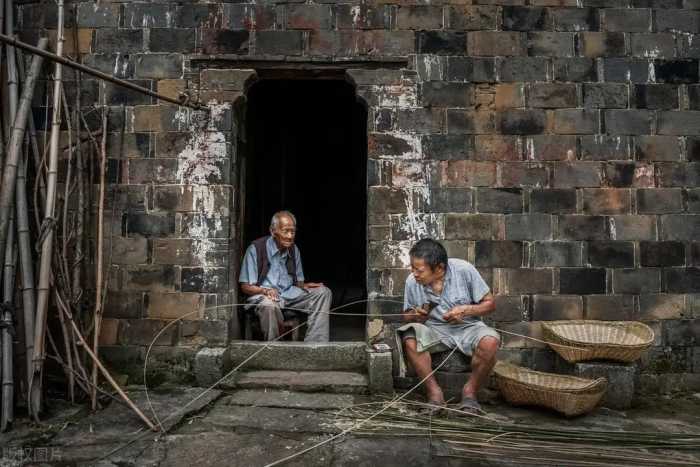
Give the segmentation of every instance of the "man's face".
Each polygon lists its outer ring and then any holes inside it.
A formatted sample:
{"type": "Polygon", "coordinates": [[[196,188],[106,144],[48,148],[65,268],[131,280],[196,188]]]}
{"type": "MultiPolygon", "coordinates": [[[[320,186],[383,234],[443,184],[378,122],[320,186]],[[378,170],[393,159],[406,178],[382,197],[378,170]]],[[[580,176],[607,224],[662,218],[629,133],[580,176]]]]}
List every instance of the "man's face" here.
{"type": "Polygon", "coordinates": [[[411,257],[411,267],[412,273],[416,281],[417,282],[422,285],[428,285],[434,282],[435,280],[440,278],[444,272],[444,267],[440,264],[433,269],[426,262],[424,259],[420,258],[411,257]]]}
{"type": "Polygon", "coordinates": [[[284,249],[290,248],[294,243],[296,232],[296,227],[292,219],[287,216],[281,216],[276,229],[273,229],[271,233],[279,248],[284,249]]]}

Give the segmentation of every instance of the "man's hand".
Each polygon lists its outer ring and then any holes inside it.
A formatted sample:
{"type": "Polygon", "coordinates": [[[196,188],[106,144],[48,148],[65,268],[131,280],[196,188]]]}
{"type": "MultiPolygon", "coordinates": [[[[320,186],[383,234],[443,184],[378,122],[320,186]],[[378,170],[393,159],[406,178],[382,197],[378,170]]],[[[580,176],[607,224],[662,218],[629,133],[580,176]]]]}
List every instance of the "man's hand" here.
{"type": "Polygon", "coordinates": [[[463,319],[470,316],[469,310],[469,306],[461,305],[452,308],[446,313],[443,316],[444,319],[452,324],[463,324],[463,319]]]}
{"type": "Polygon", "coordinates": [[[280,300],[278,291],[276,289],[272,288],[263,288],[262,290],[262,294],[269,299],[274,301],[278,301],[280,300]]]}
{"type": "Polygon", "coordinates": [[[414,307],[409,309],[404,312],[404,317],[405,321],[413,322],[417,322],[424,323],[428,318],[429,312],[422,307],[414,307]]]}
{"type": "Polygon", "coordinates": [[[309,282],[305,282],[302,284],[302,288],[307,289],[309,289],[322,287],[325,285],[322,283],[309,282]]]}

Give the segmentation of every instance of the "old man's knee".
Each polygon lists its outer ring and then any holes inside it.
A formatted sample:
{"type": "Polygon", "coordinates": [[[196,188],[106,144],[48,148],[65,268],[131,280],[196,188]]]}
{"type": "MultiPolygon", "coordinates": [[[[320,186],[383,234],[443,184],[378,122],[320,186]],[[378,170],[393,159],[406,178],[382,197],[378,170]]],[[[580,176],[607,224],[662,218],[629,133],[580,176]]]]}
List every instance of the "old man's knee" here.
{"type": "Polygon", "coordinates": [[[477,346],[477,350],[486,358],[490,358],[496,354],[499,348],[500,342],[500,338],[493,336],[483,336],[480,340],[477,346]]]}

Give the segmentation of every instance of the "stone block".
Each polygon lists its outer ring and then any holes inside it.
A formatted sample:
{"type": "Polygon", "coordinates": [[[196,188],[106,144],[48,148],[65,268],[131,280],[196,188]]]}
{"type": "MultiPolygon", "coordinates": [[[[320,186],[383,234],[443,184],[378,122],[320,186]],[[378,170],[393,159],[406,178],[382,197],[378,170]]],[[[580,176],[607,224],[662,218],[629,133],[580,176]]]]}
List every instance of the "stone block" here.
{"type": "Polygon", "coordinates": [[[606,273],[605,269],[599,268],[561,268],[559,271],[559,294],[604,294],[606,291],[606,273]]]}
{"type": "Polygon", "coordinates": [[[417,133],[421,134],[436,133],[442,132],[444,121],[443,111],[439,109],[430,109],[418,108],[416,109],[399,109],[396,113],[396,126],[397,130],[402,130],[408,133],[417,133]]]}
{"type": "Polygon", "coordinates": [[[335,14],[338,29],[381,29],[388,28],[391,15],[390,9],[388,5],[378,5],[373,3],[363,2],[359,5],[343,4],[337,4],[335,14]]]}
{"type": "MultiPolygon", "coordinates": [[[[418,53],[426,54],[449,55],[455,55],[464,54],[467,47],[467,35],[465,32],[447,31],[420,31],[416,33],[416,45],[418,53]]],[[[453,69],[453,75],[460,72],[453,69]]],[[[450,74],[448,67],[448,77],[450,74]]],[[[463,80],[454,80],[458,82],[463,80]]]]}
{"type": "Polygon", "coordinates": [[[605,30],[610,31],[639,32],[646,32],[651,30],[651,9],[645,9],[611,8],[603,10],[603,25],[605,30]]]}
{"type": "Polygon", "coordinates": [[[136,54],[134,60],[134,75],[139,78],[154,78],[158,79],[173,78],[181,78],[183,73],[183,55],[178,53],[150,53],[146,54],[136,54]]]}
{"type": "Polygon", "coordinates": [[[624,33],[620,32],[583,32],[579,35],[581,51],[583,56],[592,58],[605,57],[618,57],[626,55],[624,33]]]}
{"type": "MultiPolygon", "coordinates": [[[[111,239],[111,252],[106,254],[111,254],[113,264],[139,264],[146,263],[148,259],[148,239],[141,237],[128,238],[124,237],[114,236],[111,239]]],[[[109,249],[106,245],[105,250],[109,249]]]]}
{"type": "Polygon", "coordinates": [[[431,190],[430,203],[426,208],[426,212],[470,212],[472,209],[472,192],[468,189],[464,188],[437,188],[431,190]]]}
{"type": "Polygon", "coordinates": [[[590,188],[583,188],[583,212],[589,214],[623,214],[631,212],[631,190],[624,189],[604,188],[600,189],[590,188]]]}
{"type": "Polygon", "coordinates": [[[135,184],[159,184],[176,183],[178,180],[178,160],[174,158],[168,159],[162,157],[157,159],[135,159],[129,160],[128,171],[129,182],[135,184]]]}
{"type": "Polygon", "coordinates": [[[218,293],[222,293],[229,290],[228,277],[228,268],[216,268],[210,267],[206,268],[200,267],[193,267],[191,268],[181,268],[181,291],[186,292],[218,293]]]}
{"type": "Polygon", "coordinates": [[[603,75],[606,82],[620,82],[645,83],[650,81],[649,64],[648,60],[620,58],[603,58],[603,75]]]}
{"type": "Polygon", "coordinates": [[[696,33],[700,32],[700,12],[675,9],[658,9],[654,11],[655,29],[660,32],[676,32],[681,31],[691,33],[696,33]]]}
{"type": "Polygon", "coordinates": [[[700,186],[700,163],[696,162],[688,162],[686,163],[659,163],[655,164],[657,171],[657,180],[658,186],[664,187],[673,186],[680,186],[695,187],[700,186]]]}
{"type": "Polygon", "coordinates": [[[635,392],[635,382],[636,364],[629,364],[613,363],[581,362],[574,365],[574,376],[593,379],[604,377],[608,382],[608,386],[605,394],[603,398],[602,405],[613,409],[623,410],[631,407],[635,392]]]}
{"type": "Polygon", "coordinates": [[[600,135],[585,135],[580,137],[581,157],[584,160],[627,160],[631,158],[630,145],[631,137],[618,135],[614,136],[600,135]]]}
{"type": "Polygon", "coordinates": [[[639,296],[640,319],[646,320],[681,319],[689,316],[686,304],[686,299],[685,295],[671,294],[644,294],[639,296]]]}
{"type": "Polygon", "coordinates": [[[558,81],[585,82],[595,81],[597,78],[597,74],[594,60],[589,58],[577,57],[572,58],[554,58],[552,63],[554,79],[558,81]]]}
{"type": "Polygon", "coordinates": [[[553,165],[553,170],[551,186],[556,188],[600,187],[602,184],[602,165],[597,162],[589,162],[577,161],[575,162],[558,162],[553,165]]]}
{"type": "Polygon", "coordinates": [[[547,240],[552,238],[552,216],[545,214],[514,214],[505,216],[505,238],[509,240],[547,240]]]}
{"type": "Polygon", "coordinates": [[[423,5],[401,5],[398,9],[396,19],[397,29],[420,30],[436,30],[443,29],[443,10],[441,6],[423,5]]]}
{"type": "Polygon", "coordinates": [[[156,186],[154,190],[154,203],[155,209],[165,211],[188,212],[200,212],[210,214],[218,214],[222,216],[228,216],[231,191],[231,186],[217,185],[202,186],[196,185],[168,185],[166,186],[156,186]]]}
{"type": "Polygon", "coordinates": [[[103,310],[105,318],[141,318],[143,310],[143,292],[138,292],[108,291],[103,310]]]}
{"type": "Polygon", "coordinates": [[[652,187],[655,185],[653,165],[649,164],[630,162],[609,162],[603,165],[603,185],[606,187],[616,188],[635,187],[639,188],[652,187]]]}
{"type": "Polygon", "coordinates": [[[215,384],[221,379],[230,371],[231,367],[228,350],[226,347],[206,347],[201,349],[196,353],[194,361],[194,368],[195,378],[198,386],[203,387],[209,387],[215,384]]]}
{"type": "Polygon", "coordinates": [[[498,74],[501,82],[522,82],[547,81],[547,68],[549,59],[541,57],[509,57],[499,61],[498,74]]]}
{"type": "Polygon", "coordinates": [[[170,52],[175,51],[183,53],[192,53],[195,49],[196,38],[194,29],[186,28],[151,28],[149,34],[149,50],[152,52],[170,52]]]}
{"type": "Polygon", "coordinates": [[[160,28],[169,27],[168,18],[171,13],[170,4],[148,3],[128,3],[123,5],[120,21],[120,27],[125,28],[160,28]]]}
{"type": "Polygon", "coordinates": [[[367,348],[367,357],[368,387],[371,394],[379,393],[393,393],[392,360],[392,355],[390,351],[379,352],[367,348]]]}
{"type": "Polygon", "coordinates": [[[99,341],[99,345],[116,345],[118,341],[118,334],[119,324],[120,320],[116,319],[104,318],[101,322],[99,341]]]}
{"type": "MultiPolygon", "coordinates": [[[[198,28],[197,45],[200,47],[203,54],[248,54],[250,49],[250,33],[246,30],[226,30],[215,28],[198,28]]],[[[275,39],[266,34],[272,31],[260,31],[256,34],[262,34],[262,41],[259,48],[256,48],[257,55],[266,51],[265,47],[275,50],[269,43],[270,41],[274,42],[275,39]]]]}
{"type": "Polygon", "coordinates": [[[441,186],[462,188],[478,186],[490,186],[495,185],[497,164],[490,162],[458,161],[441,162],[441,186]]]}
{"type": "Polygon", "coordinates": [[[666,269],[664,272],[665,283],[668,292],[677,293],[700,293],[700,268],[694,267],[689,267],[684,269],[680,268],[666,269]]]}
{"type": "Polygon", "coordinates": [[[223,10],[214,4],[191,4],[185,3],[178,6],[173,17],[175,26],[179,28],[187,28],[191,29],[205,27],[220,27],[223,22],[223,10]]]}
{"type": "Polygon", "coordinates": [[[470,56],[514,56],[525,55],[525,46],[522,34],[517,32],[497,31],[475,31],[468,36],[468,46],[467,51],[470,56]]]}
{"type": "Polygon", "coordinates": [[[554,133],[561,134],[591,134],[598,133],[600,125],[599,122],[600,117],[598,111],[592,110],[566,109],[558,109],[554,111],[554,133]]]}
{"type": "Polygon", "coordinates": [[[507,269],[501,270],[501,284],[500,292],[507,294],[534,294],[539,293],[544,294],[548,294],[552,293],[553,281],[552,269],[523,269],[507,269]]]}
{"type": "Polygon", "coordinates": [[[546,10],[541,7],[507,6],[503,6],[503,29],[514,31],[527,31],[544,29],[546,16],[546,10]]]}
{"type": "Polygon", "coordinates": [[[174,319],[185,318],[189,320],[194,320],[203,318],[203,311],[205,304],[205,297],[197,293],[160,293],[152,292],[148,294],[147,305],[147,314],[149,318],[162,319],[174,319]]]}
{"type": "Polygon", "coordinates": [[[599,10],[595,8],[553,8],[549,10],[552,19],[554,30],[559,31],[569,31],[573,32],[584,31],[598,31],[600,22],[599,15],[599,10]]]}
{"type": "Polygon", "coordinates": [[[175,291],[176,271],[174,267],[169,265],[160,266],[144,265],[139,266],[130,266],[126,268],[125,277],[125,290],[158,292],[163,291],[175,291]]]}
{"type": "Polygon", "coordinates": [[[313,4],[291,4],[287,6],[286,18],[287,16],[287,29],[329,29],[331,25],[331,10],[329,5],[313,4]]]}
{"type": "Polygon", "coordinates": [[[630,295],[588,295],[584,297],[584,318],[590,320],[607,320],[618,321],[616,320],[630,321],[637,318],[635,311],[634,296],[630,295]]]}
{"type": "Polygon", "coordinates": [[[656,82],[663,83],[690,84],[697,83],[699,76],[698,59],[693,59],[689,60],[654,60],[654,77],[656,82]]]}
{"type": "Polygon", "coordinates": [[[525,92],[523,83],[515,83],[511,84],[497,84],[495,87],[495,108],[499,110],[503,109],[523,107],[525,106],[525,92]]]}
{"type": "Polygon", "coordinates": [[[530,208],[532,212],[549,213],[572,213],[576,211],[576,190],[572,189],[532,189],[530,199],[530,208]]]}
{"type": "Polygon", "coordinates": [[[558,231],[556,237],[557,240],[605,240],[609,239],[605,218],[600,216],[572,215],[558,216],[558,231]]]}
{"type": "Polygon", "coordinates": [[[482,240],[476,242],[475,249],[475,266],[480,267],[519,267],[523,266],[523,246],[522,242],[512,241],[498,241],[482,240]]]}
{"type": "Polygon", "coordinates": [[[198,346],[202,345],[209,346],[215,346],[224,345],[228,343],[230,339],[229,332],[229,320],[205,319],[193,321],[180,321],[180,333],[178,341],[178,346],[198,346]]]}
{"type": "MultiPolygon", "coordinates": [[[[468,135],[426,135],[421,138],[421,147],[424,158],[435,160],[464,160],[473,158],[474,148],[474,144],[473,137],[468,135]]],[[[413,150],[409,147],[405,147],[404,151],[413,150]]],[[[373,152],[373,146],[370,144],[370,152],[373,152]]],[[[374,138],[371,134],[369,138],[374,138]]],[[[404,139],[404,144],[408,144],[404,139]]]]}
{"type": "Polygon", "coordinates": [[[575,55],[574,34],[566,32],[529,32],[527,35],[527,41],[528,55],[533,56],[560,57],[571,57],[575,55]]]}
{"type": "Polygon", "coordinates": [[[541,160],[545,161],[560,160],[576,160],[577,146],[576,137],[567,135],[537,135],[526,138],[525,157],[530,160],[541,160]]]}
{"type": "Polygon", "coordinates": [[[119,336],[119,343],[123,345],[140,345],[147,346],[152,344],[158,346],[166,345],[167,346],[174,345],[178,330],[176,325],[172,325],[165,329],[167,325],[171,323],[170,321],[151,319],[141,319],[137,320],[121,320],[119,336]]]}
{"type": "Polygon", "coordinates": [[[661,227],[661,239],[666,240],[684,240],[688,241],[700,238],[700,215],[669,214],[660,217],[661,227]]]}
{"type": "Polygon", "coordinates": [[[683,209],[683,190],[675,188],[656,188],[654,189],[647,189],[637,190],[637,208],[639,213],[646,214],[663,214],[681,212],[683,209]]]}
{"type": "Polygon", "coordinates": [[[609,216],[608,221],[610,229],[610,238],[617,240],[657,240],[657,224],[655,216],[633,215],[621,215],[619,216],[609,216]]]}
{"type": "Polygon", "coordinates": [[[526,319],[528,315],[528,305],[529,297],[525,296],[516,296],[496,295],[495,300],[496,308],[494,312],[489,315],[489,319],[490,319],[496,322],[516,322],[526,319]]]}
{"type": "Polygon", "coordinates": [[[497,29],[498,17],[498,7],[494,5],[455,5],[448,8],[447,13],[449,20],[449,28],[462,31],[477,30],[490,30],[497,29]]]}
{"type": "Polygon", "coordinates": [[[588,108],[627,108],[629,103],[629,90],[628,85],[615,83],[585,83],[583,87],[584,106],[588,108]]]}
{"type": "Polygon", "coordinates": [[[560,241],[550,242],[540,242],[534,242],[533,266],[538,267],[571,267],[582,266],[582,250],[583,246],[582,242],[564,242],[560,241]]]}
{"type": "Polygon", "coordinates": [[[101,28],[96,30],[94,48],[94,53],[108,53],[117,50],[122,51],[122,53],[131,53],[142,52],[145,46],[142,29],[128,29],[106,28],[101,28]]]}
{"type": "Polygon", "coordinates": [[[120,5],[111,3],[103,4],[95,4],[91,2],[84,2],[77,5],[77,22],[79,27],[84,28],[115,28],[118,26],[120,5]]]}
{"type": "Polygon", "coordinates": [[[422,84],[420,88],[420,102],[424,105],[430,107],[456,107],[465,108],[472,105],[473,97],[473,86],[465,83],[452,83],[440,81],[430,81],[422,84]]]}
{"type": "Polygon", "coordinates": [[[685,265],[685,260],[686,256],[684,243],[677,241],[662,241],[658,242],[644,241],[640,241],[640,264],[643,266],[652,267],[675,266],[681,266],[685,265]]]}
{"type": "Polygon", "coordinates": [[[528,186],[539,187],[546,186],[548,179],[547,169],[543,164],[526,162],[515,162],[513,163],[507,163],[499,164],[500,184],[504,187],[523,187],[528,186]]]}
{"type": "Polygon", "coordinates": [[[621,269],[613,270],[612,283],[614,293],[629,293],[634,294],[660,292],[661,276],[661,270],[654,268],[640,268],[638,269],[621,269]]]}
{"type": "Polygon", "coordinates": [[[612,268],[617,267],[634,267],[634,243],[629,241],[599,241],[595,242],[590,242],[588,246],[588,262],[591,266],[612,268]]]}
{"type": "Polygon", "coordinates": [[[513,188],[478,188],[476,191],[476,211],[484,213],[517,213],[523,211],[523,195],[521,189],[513,188]]]}
{"type": "Polygon", "coordinates": [[[559,295],[535,295],[533,304],[532,319],[534,321],[569,320],[583,319],[583,300],[581,296],[571,295],[573,296],[559,295]]]}
{"type": "Polygon", "coordinates": [[[448,213],[445,219],[445,240],[456,239],[493,240],[502,238],[502,222],[499,216],[486,214],[466,214],[448,213]]]}
{"type": "Polygon", "coordinates": [[[546,116],[543,110],[510,110],[506,112],[499,112],[497,115],[498,127],[503,134],[513,134],[517,135],[534,134],[539,134],[544,132],[546,127],[546,116]]]}
{"type": "MultiPolygon", "coordinates": [[[[464,82],[495,82],[496,78],[496,62],[494,58],[451,57],[447,58],[447,78],[449,81],[464,82]]],[[[456,53],[463,53],[463,49],[456,53]]],[[[464,36],[465,44],[466,47],[466,36],[464,36]]]]}
{"type": "Polygon", "coordinates": [[[647,85],[634,85],[634,91],[635,107],[640,108],[663,110],[668,110],[679,109],[679,86],[666,84],[651,84],[647,85]]]}
{"type": "Polygon", "coordinates": [[[140,235],[146,237],[161,237],[170,236],[175,233],[175,218],[174,213],[156,213],[150,214],[136,212],[123,215],[126,225],[126,231],[127,235],[140,235]]]}

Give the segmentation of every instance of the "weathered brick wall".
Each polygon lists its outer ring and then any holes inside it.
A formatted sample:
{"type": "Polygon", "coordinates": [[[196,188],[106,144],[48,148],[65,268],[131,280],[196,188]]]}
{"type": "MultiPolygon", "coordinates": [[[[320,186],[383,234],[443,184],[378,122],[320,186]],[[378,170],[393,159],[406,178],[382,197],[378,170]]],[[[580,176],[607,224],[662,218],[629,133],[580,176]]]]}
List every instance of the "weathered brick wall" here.
{"type": "MultiPolygon", "coordinates": [[[[341,69],[351,59],[347,74],[369,107],[368,287],[373,297],[400,297],[407,272],[407,250],[414,239],[428,234],[444,240],[450,254],[474,262],[497,295],[498,309],[492,320],[505,330],[539,337],[538,321],[556,319],[635,319],[649,323],[657,333],[655,345],[642,362],[642,384],[653,391],[700,386],[700,105],[699,64],[700,2],[693,0],[507,0],[419,2],[382,0],[361,2],[157,3],[79,3],[68,24],[78,23],[78,48],[85,63],[174,96],[183,91],[217,106],[217,119],[208,125],[200,116],[86,78],[83,84],[84,102],[106,102],[111,108],[110,180],[117,191],[111,290],[108,300],[111,333],[104,338],[121,357],[140,356],[156,330],[185,313],[200,310],[162,335],[160,352],[222,343],[236,333],[230,309],[204,310],[236,299],[236,134],[239,123],[230,106],[241,101],[250,71],[202,71],[213,56],[219,68],[255,68],[256,61],[296,63],[333,62],[341,69]]],[[[536,368],[551,369],[556,358],[538,343],[506,335],[503,356],[536,368]]],[[[20,5],[22,36],[33,43],[41,15],[41,5],[20,5]]],[[[397,308],[382,304],[371,307],[370,338],[382,330],[381,312],[397,308]]],[[[55,24],[55,15],[48,11],[47,25],[55,24]]]]}

